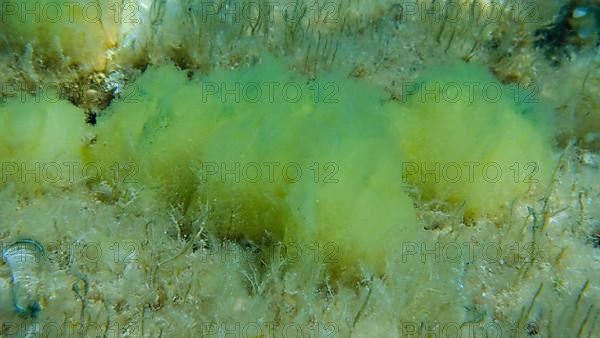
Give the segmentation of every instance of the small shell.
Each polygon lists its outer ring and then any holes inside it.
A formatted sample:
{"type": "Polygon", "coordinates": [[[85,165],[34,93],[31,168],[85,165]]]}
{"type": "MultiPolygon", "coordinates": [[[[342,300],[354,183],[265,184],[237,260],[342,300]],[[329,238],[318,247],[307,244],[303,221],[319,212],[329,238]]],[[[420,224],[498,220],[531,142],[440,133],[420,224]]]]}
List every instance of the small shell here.
{"type": "Polygon", "coordinates": [[[11,293],[16,312],[27,317],[36,317],[41,310],[39,293],[40,279],[40,271],[42,263],[45,258],[45,251],[43,247],[39,242],[29,239],[22,239],[8,246],[3,250],[2,255],[10,268],[11,276],[11,293]]]}

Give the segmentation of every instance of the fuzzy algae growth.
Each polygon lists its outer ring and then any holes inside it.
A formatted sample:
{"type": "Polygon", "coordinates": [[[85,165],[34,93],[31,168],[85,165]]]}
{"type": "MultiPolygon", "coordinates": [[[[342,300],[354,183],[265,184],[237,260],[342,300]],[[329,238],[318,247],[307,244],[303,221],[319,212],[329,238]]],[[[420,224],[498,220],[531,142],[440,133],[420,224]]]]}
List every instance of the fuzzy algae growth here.
{"type": "Polygon", "coordinates": [[[98,119],[96,144],[90,153],[90,160],[110,165],[113,161],[134,161],[140,169],[140,181],[146,186],[156,187],[168,201],[185,203],[190,222],[209,210],[210,224],[219,235],[227,237],[245,237],[259,242],[266,233],[276,240],[303,243],[335,243],[340,252],[338,264],[347,266],[361,260],[382,268],[386,256],[399,240],[415,240],[418,232],[413,204],[403,189],[398,172],[401,156],[390,132],[378,89],[334,75],[309,84],[301,77],[290,72],[281,64],[268,59],[262,65],[238,72],[219,71],[204,79],[187,80],[184,72],[168,67],[149,70],[137,82],[139,95],[134,102],[117,101],[98,119]],[[263,87],[262,94],[250,93],[239,98],[232,95],[225,98],[215,88],[235,88],[237,83],[246,88],[248,83],[273,84],[272,94],[263,87]],[[287,93],[280,91],[287,85],[297,87],[287,93]]]}
{"type": "Polygon", "coordinates": [[[0,104],[0,125],[2,129],[0,136],[0,157],[2,161],[2,175],[0,175],[0,186],[7,184],[13,185],[20,191],[36,192],[53,185],[68,186],[81,177],[78,173],[82,171],[73,169],[82,163],[83,140],[88,129],[86,125],[83,111],[69,102],[58,99],[56,93],[49,93],[44,97],[38,97],[28,96],[9,98],[4,104],[0,104]],[[65,172],[68,168],[72,168],[69,173],[65,172]]]}
{"type": "Polygon", "coordinates": [[[459,63],[455,65],[435,68],[425,73],[414,83],[406,88],[413,90],[402,105],[390,105],[398,132],[398,139],[406,159],[403,172],[404,178],[419,187],[424,198],[430,200],[435,199],[457,204],[465,203],[465,211],[471,214],[497,216],[502,206],[534,188],[542,188],[547,185],[555,165],[553,157],[553,136],[552,109],[536,101],[533,90],[502,84],[483,67],[459,63]]]}
{"type": "MultiPolygon", "coordinates": [[[[244,238],[264,244],[264,238],[304,245],[334,243],[338,251],[332,264],[335,270],[355,270],[363,264],[382,272],[388,256],[404,242],[418,241],[423,234],[411,199],[405,189],[406,180],[422,191],[424,197],[458,203],[464,201],[472,212],[498,213],[503,204],[519,197],[530,188],[546,184],[552,161],[551,135],[535,105],[527,106],[505,99],[493,102],[483,99],[476,89],[471,101],[462,97],[450,104],[439,98],[422,100],[414,93],[404,104],[385,103],[379,88],[334,73],[309,82],[267,56],[259,66],[237,72],[217,71],[207,77],[188,80],[186,73],[172,66],[149,68],[133,85],[135,95],[116,99],[99,117],[93,129],[94,141],[86,145],[79,139],[86,128],[82,119],[77,121],[71,117],[77,110],[67,103],[25,106],[30,111],[53,109],[56,115],[48,115],[47,132],[36,125],[44,121],[26,112],[18,117],[11,111],[25,107],[10,102],[0,107],[0,118],[8,128],[0,142],[3,152],[23,157],[42,158],[63,156],[102,168],[94,180],[112,185],[117,192],[133,188],[139,196],[164,200],[165,206],[178,205],[183,209],[191,227],[205,226],[223,238],[244,238]],[[479,177],[470,182],[466,176],[454,182],[445,179],[420,181],[420,172],[407,172],[407,164],[424,164],[428,167],[449,162],[499,163],[504,169],[513,164],[536,163],[538,183],[523,180],[527,173],[520,173],[516,182],[506,174],[496,183],[479,177]],[[49,123],[62,115],[71,116],[66,124],[49,123]],[[224,89],[237,88],[242,92],[226,96],[224,89]],[[56,150],[39,154],[44,145],[56,150]],[[295,92],[281,90],[293,84],[295,92]],[[121,174],[115,176],[115,163],[121,174]]],[[[447,72],[431,73],[422,80],[427,83],[445,83],[459,75],[467,81],[496,81],[488,73],[474,66],[456,65],[447,72]]]]}
{"type": "Polygon", "coordinates": [[[31,53],[44,56],[45,62],[51,61],[72,65],[76,65],[82,69],[101,70],[105,68],[107,61],[107,49],[115,46],[117,38],[118,23],[124,19],[118,18],[117,3],[91,0],[76,1],[58,0],[16,0],[5,2],[2,6],[0,28],[7,33],[6,37],[10,47],[18,48],[22,46],[27,46],[31,53]]]}

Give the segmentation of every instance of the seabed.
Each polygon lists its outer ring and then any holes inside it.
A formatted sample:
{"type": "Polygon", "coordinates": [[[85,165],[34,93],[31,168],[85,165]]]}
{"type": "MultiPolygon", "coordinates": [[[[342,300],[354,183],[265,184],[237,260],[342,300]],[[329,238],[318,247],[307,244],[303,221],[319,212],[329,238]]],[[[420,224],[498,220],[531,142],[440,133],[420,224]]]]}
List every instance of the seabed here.
{"type": "Polygon", "coordinates": [[[435,1],[299,0],[293,1],[197,0],[10,0],[0,4],[0,337],[600,337],[600,5],[594,0],[449,0],[435,1]],[[473,155],[483,167],[501,157],[505,174],[520,181],[474,180],[452,174],[473,155]],[[509,101],[484,94],[473,103],[454,98],[452,89],[488,77],[487,87],[511,96],[509,101]],[[253,175],[259,167],[263,179],[274,161],[286,168],[265,182],[253,175]],[[305,180],[299,183],[288,173],[303,167],[305,180]],[[257,82],[265,101],[255,104],[257,82]],[[290,100],[291,89],[309,95],[290,100]],[[273,81],[287,90],[268,92],[273,81]],[[453,86],[437,88],[436,80],[453,86]],[[486,135],[499,135],[488,143],[486,135]]]}

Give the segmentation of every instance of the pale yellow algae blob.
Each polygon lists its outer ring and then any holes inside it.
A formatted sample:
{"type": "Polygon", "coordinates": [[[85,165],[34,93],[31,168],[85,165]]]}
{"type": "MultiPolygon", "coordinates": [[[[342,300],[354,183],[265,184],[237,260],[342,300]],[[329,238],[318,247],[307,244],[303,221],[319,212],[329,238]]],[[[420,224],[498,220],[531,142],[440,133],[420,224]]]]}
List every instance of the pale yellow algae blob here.
{"type": "Polygon", "coordinates": [[[82,165],[82,151],[85,145],[85,136],[87,128],[85,124],[85,113],[67,101],[60,100],[55,93],[49,91],[36,97],[25,95],[18,97],[8,98],[6,102],[0,105],[0,125],[2,129],[0,136],[0,158],[2,162],[0,185],[8,183],[13,184],[28,191],[35,191],[45,186],[54,185],[68,185],[76,182],[81,179],[84,169],[82,165]]]}
{"type": "Polygon", "coordinates": [[[482,67],[464,64],[440,67],[427,72],[416,82],[405,85],[406,92],[410,92],[404,105],[389,105],[395,118],[399,142],[407,160],[402,169],[404,178],[419,187],[425,198],[443,200],[458,204],[465,203],[466,210],[471,213],[497,215],[502,206],[533,188],[547,186],[554,167],[552,118],[548,115],[552,110],[538,102],[534,90],[501,84],[482,67]]]}
{"type": "Polygon", "coordinates": [[[16,0],[3,3],[0,24],[5,30],[7,39],[15,46],[29,46],[33,53],[43,57],[45,61],[54,59],[69,65],[78,65],[81,69],[102,70],[106,66],[107,58],[107,50],[116,44],[118,25],[121,21],[121,4],[117,2],[109,2],[90,0],[78,0],[74,1],[64,0],[16,0]]]}

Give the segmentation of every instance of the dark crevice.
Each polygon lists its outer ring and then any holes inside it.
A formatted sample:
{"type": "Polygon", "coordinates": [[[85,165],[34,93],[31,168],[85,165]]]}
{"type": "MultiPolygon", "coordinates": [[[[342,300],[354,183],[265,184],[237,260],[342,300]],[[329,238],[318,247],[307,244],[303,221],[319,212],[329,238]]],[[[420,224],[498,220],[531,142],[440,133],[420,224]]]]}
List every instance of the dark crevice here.
{"type": "Polygon", "coordinates": [[[564,61],[568,61],[571,57],[572,53],[580,51],[587,48],[600,47],[600,41],[598,37],[600,29],[600,4],[595,4],[590,1],[575,0],[562,7],[553,23],[536,31],[535,34],[536,39],[535,46],[543,50],[546,58],[555,66],[560,66],[564,61]],[[580,18],[574,18],[573,13],[576,8],[581,8],[587,10],[588,14],[580,18]],[[589,37],[582,37],[578,32],[585,31],[589,32],[589,37]]]}
{"type": "Polygon", "coordinates": [[[92,112],[91,112],[86,115],[86,123],[92,125],[96,125],[97,121],[96,119],[97,117],[96,113],[92,112]]]}

